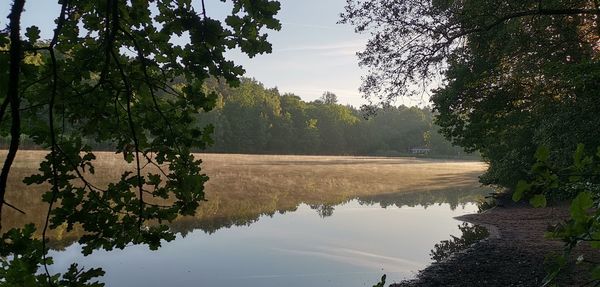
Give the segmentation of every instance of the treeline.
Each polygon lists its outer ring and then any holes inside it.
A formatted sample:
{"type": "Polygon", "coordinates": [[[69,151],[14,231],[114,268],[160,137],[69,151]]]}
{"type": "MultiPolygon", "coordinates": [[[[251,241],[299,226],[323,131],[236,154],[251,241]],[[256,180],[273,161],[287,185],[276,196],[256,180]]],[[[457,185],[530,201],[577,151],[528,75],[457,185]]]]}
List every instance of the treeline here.
{"type": "Polygon", "coordinates": [[[276,88],[266,88],[256,80],[243,78],[238,87],[230,87],[212,78],[206,85],[207,92],[215,92],[218,96],[216,107],[212,111],[199,115],[198,124],[202,126],[210,124],[214,126],[213,144],[207,151],[212,152],[243,153],[300,154],[355,155],[408,155],[411,148],[428,148],[430,155],[449,156],[465,156],[461,148],[454,147],[439,134],[433,122],[434,115],[430,109],[426,108],[399,106],[377,110],[375,114],[367,118],[361,111],[350,106],[338,104],[336,94],[325,92],[320,99],[310,102],[303,101],[299,96],[292,94],[280,94],[276,88]]]}
{"type": "MultiPolygon", "coordinates": [[[[426,154],[433,157],[474,158],[479,157],[464,152],[463,148],[454,146],[437,131],[439,127],[434,124],[434,114],[430,108],[409,107],[403,106],[382,108],[366,113],[353,107],[339,104],[335,94],[326,91],[320,99],[310,102],[305,102],[298,96],[290,93],[282,94],[275,88],[267,88],[261,83],[253,79],[242,78],[238,86],[234,87],[216,79],[207,80],[204,87],[206,94],[213,92],[217,95],[215,107],[209,112],[200,113],[190,124],[203,128],[208,125],[213,126],[212,144],[202,152],[268,154],[405,156],[412,155],[411,148],[426,149],[426,154]]],[[[84,142],[96,150],[115,150],[115,143],[105,141],[101,142],[85,137],[84,142]]],[[[42,149],[25,133],[20,141],[23,149],[42,149]]],[[[3,135],[0,139],[0,148],[7,148],[10,141],[9,137],[3,135]]],[[[70,124],[66,123],[65,129],[70,130],[70,124]]],[[[26,122],[25,127],[28,131],[30,124],[26,122]]]]}

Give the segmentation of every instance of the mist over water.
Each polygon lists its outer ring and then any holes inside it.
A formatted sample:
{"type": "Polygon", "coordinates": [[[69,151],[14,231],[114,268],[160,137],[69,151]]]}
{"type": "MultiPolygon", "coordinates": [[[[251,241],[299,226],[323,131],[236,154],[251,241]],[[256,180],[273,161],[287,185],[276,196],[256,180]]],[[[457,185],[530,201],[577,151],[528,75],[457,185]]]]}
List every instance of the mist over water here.
{"type": "MultiPolygon", "coordinates": [[[[77,228],[69,233],[62,226],[49,233],[51,255],[55,262],[50,271],[63,273],[72,262],[84,267],[102,267],[107,273],[102,279],[109,286],[164,286],[166,280],[173,286],[371,286],[385,273],[391,282],[414,277],[418,271],[432,262],[429,254],[434,245],[452,235],[459,235],[458,222],[452,217],[477,211],[474,202],[491,191],[480,187],[476,177],[486,166],[478,162],[452,161],[404,158],[198,154],[204,161],[204,170],[211,178],[206,187],[206,202],[202,203],[195,216],[179,218],[170,224],[171,230],[177,234],[177,240],[166,243],[157,251],[150,251],[144,246],[130,246],[123,250],[97,251],[85,258],[81,253],[81,246],[75,242],[81,234],[77,228]]],[[[15,226],[30,222],[42,223],[47,205],[39,200],[44,187],[26,186],[14,179],[9,186],[24,192],[11,193],[10,201],[27,210],[27,216],[9,215],[3,219],[5,224],[15,226]]],[[[96,185],[103,186],[130,168],[110,153],[98,153],[95,176],[89,175],[96,185]]],[[[15,168],[16,178],[34,173],[43,152],[23,152],[15,168]]]]}

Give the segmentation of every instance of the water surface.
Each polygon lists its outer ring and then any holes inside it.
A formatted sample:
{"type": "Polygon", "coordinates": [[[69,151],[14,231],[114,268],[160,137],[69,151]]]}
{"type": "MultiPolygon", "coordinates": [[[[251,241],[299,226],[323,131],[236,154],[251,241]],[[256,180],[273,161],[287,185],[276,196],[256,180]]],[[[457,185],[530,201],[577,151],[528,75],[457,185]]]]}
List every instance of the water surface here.
{"type": "Polygon", "coordinates": [[[453,209],[447,204],[425,206],[383,208],[379,205],[360,204],[356,199],[336,207],[332,215],[324,218],[309,206],[302,203],[295,212],[260,217],[258,221],[248,226],[238,226],[219,230],[210,234],[199,229],[166,244],[156,252],[140,246],[133,246],[123,250],[109,252],[99,251],[88,257],[83,257],[77,244],[71,246],[64,251],[52,253],[56,262],[53,268],[56,272],[64,269],[74,261],[89,267],[102,267],[108,274],[103,280],[111,286],[234,286],[372,286],[384,272],[390,282],[414,277],[417,271],[425,267],[432,261],[429,254],[435,243],[448,238],[450,234],[458,235],[457,222],[452,217],[476,211],[475,204],[465,204],[453,209]]]}
{"type": "MultiPolygon", "coordinates": [[[[101,280],[112,286],[373,286],[385,272],[389,282],[415,277],[417,271],[430,264],[430,250],[440,241],[459,234],[458,223],[452,217],[476,211],[474,202],[490,191],[480,188],[477,177],[485,167],[483,163],[471,162],[396,158],[296,156],[226,155],[202,154],[204,170],[211,178],[206,187],[206,202],[202,203],[195,216],[179,218],[170,224],[171,230],[177,234],[177,239],[164,245],[157,251],[149,251],[145,246],[130,246],[124,250],[98,251],[87,257],[82,256],[77,241],[82,231],[76,229],[70,232],[60,227],[48,233],[55,263],[51,271],[63,273],[74,262],[89,268],[102,267],[107,273],[101,280]]],[[[23,152],[17,157],[7,195],[10,202],[27,211],[26,217],[8,210],[2,220],[4,226],[17,227],[29,222],[42,224],[48,206],[39,199],[47,187],[23,185],[18,178],[33,174],[45,152],[23,152]]],[[[96,174],[87,179],[99,186],[104,186],[131,168],[116,155],[109,153],[97,153],[96,174]]]]}

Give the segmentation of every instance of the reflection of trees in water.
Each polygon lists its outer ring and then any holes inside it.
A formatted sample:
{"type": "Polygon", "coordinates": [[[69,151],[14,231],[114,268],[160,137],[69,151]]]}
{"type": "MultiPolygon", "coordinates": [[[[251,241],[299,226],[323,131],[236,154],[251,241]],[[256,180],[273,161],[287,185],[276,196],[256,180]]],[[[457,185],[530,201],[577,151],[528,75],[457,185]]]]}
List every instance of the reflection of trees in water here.
{"type": "MultiPolygon", "coordinates": [[[[435,204],[449,204],[452,210],[456,209],[459,205],[474,202],[490,192],[490,190],[482,188],[467,188],[463,189],[454,189],[438,191],[418,192],[402,192],[368,196],[360,196],[357,199],[360,204],[378,204],[382,207],[395,206],[399,207],[406,206],[412,207],[420,205],[426,207],[435,204]]],[[[246,213],[244,217],[239,215],[233,216],[226,216],[203,218],[187,217],[177,220],[171,224],[171,228],[175,231],[184,235],[194,230],[200,229],[207,233],[213,233],[222,228],[229,228],[235,226],[248,226],[257,221],[262,216],[273,216],[277,213],[281,214],[296,211],[301,202],[286,207],[282,207],[274,211],[254,213],[246,213]]],[[[323,218],[333,215],[336,206],[347,203],[352,198],[341,197],[329,199],[325,202],[317,203],[307,202],[310,208],[314,210],[323,218]]]]}
{"type": "Polygon", "coordinates": [[[169,224],[172,231],[178,233],[184,237],[189,233],[197,230],[201,230],[208,234],[212,234],[221,229],[234,227],[235,226],[249,226],[259,220],[261,216],[265,216],[272,217],[276,214],[285,214],[288,212],[293,212],[297,210],[297,206],[286,209],[281,209],[274,212],[267,212],[256,214],[251,214],[246,217],[234,216],[222,216],[206,218],[188,217],[182,217],[169,224]]]}
{"type": "Polygon", "coordinates": [[[489,233],[486,229],[480,226],[476,225],[471,225],[466,222],[458,226],[462,233],[461,237],[451,236],[451,240],[444,240],[434,246],[430,253],[431,259],[437,262],[441,262],[457,252],[464,250],[469,247],[473,244],[487,237],[489,233]]]}
{"type": "Polygon", "coordinates": [[[426,207],[435,204],[449,204],[451,209],[454,210],[460,205],[480,200],[484,196],[489,194],[492,190],[485,188],[460,188],[456,189],[451,189],[435,191],[403,192],[368,196],[362,196],[358,198],[360,204],[378,204],[382,207],[395,206],[399,207],[406,206],[412,207],[420,205],[426,207]]]}
{"type": "Polygon", "coordinates": [[[333,215],[333,214],[335,207],[331,205],[327,204],[314,204],[310,205],[310,208],[317,211],[318,215],[322,218],[325,218],[333,215]]]}
{"type": "MultiPolygon", "coordinates": [[[[270,210],[260,202],[255,202],[255,209],[249,210],[242,213],[221,213],[208,216],[192,217],[181,217],[170,224],[171,230],[184,236],[195,230],[201,230],[209,234],[213,233],[221,229],[237,226],[248,226],[258,221],[262,215],[272,217],[277,214],[283,214],[296,211],[298,207],[302,202],[298,199],[289,199],[291,200],[278,202],[275,210],[270,210]]],[[[453,210],[460,205],[475,201],[488,193],[490,190],[479,188],[466,188],[435,191],[401,192],[367,196],[360,196],[356,198],[360,204],[378,204],[384,208],[395,206],[399,207],[408,206],[412,207],[421,205],[426,207],[435,204],[449,204],[453,210]]],[[[310,208],[314,210],[323,218],[333,215],[336,206],[347,203],[352,199],[344,195],[330,195],[321,202],[305,202],[310,208]]],[[[62,250],[77,240],[76,234],[71,234],[66,238],[51,238],[53,250],[62,250]]]]}

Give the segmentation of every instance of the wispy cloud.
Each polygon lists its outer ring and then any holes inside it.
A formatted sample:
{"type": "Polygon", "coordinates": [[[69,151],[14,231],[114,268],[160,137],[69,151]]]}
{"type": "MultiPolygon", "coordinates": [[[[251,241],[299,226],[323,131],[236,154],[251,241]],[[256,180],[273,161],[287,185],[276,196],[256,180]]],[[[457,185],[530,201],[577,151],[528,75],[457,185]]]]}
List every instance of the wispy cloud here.
{"type": "Polygon", "coordinates": [[[360,41],[353,41],[351,42],[328,43],[317,45],[310,45],[298,46],[276,49],[276,52],[285,52],[308,51],[324,51],[331,52],[333,51],[353,54],[360,50],[364,48],[364,42],[360,41]]]}
{"type": "Polygon", "coordinates": [[[281,25],[285,28],[287,26],[292,26],[306,28],[316,29],[333,30],[349,30],[349,28],[338,24],[332,25],[320,25],[308,24],[292,22],[283,21],[281,25]]]}

